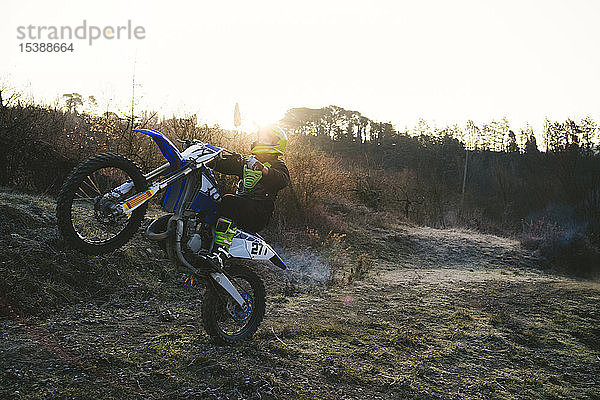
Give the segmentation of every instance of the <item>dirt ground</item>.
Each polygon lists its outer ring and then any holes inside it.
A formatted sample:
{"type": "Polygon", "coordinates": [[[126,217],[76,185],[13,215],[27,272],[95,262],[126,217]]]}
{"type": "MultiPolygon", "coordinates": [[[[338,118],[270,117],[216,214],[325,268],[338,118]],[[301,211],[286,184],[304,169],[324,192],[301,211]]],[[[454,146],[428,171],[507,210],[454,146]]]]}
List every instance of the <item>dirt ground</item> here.
{"type": "Polygon", "coordinates": [[[555,275],[535,269],[535,257],[521,249],[517,241],[467,231],[395,226],[372,230],[372,245],[379,256],[363,278],[346,285],[334,286],[291,279],[311,265],[293,265],[289,274],[258,265],[269,291],[265,320],[252,340],[235,348],[214,346],[201,328],[201,290],[190,286],[165,263],[160,251],[138,238],[127,248],[108,256],[86,258],[62,249],[52,226],[52,201],[0,192],[0,214],[2,234],[0,310],[0,399],[160,399],[490,399],[600,399],[600,283],[555,275]]]}

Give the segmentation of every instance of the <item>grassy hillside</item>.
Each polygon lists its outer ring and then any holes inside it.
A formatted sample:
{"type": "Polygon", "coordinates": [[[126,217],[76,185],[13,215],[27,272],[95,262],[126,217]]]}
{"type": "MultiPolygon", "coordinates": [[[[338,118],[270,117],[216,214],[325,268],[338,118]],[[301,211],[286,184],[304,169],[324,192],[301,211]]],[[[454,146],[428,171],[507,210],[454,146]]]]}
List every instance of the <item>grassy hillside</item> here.
{"type": "Polygon", "coordinates": [[[552,275],[536,268],[537,258],[513,240],[461,230],[441,230],[394,224],[382,217],[366,230],[355,209],[340,211],[348,222],[348,235],[342,242],[338,236],[315,239],[314,250],[287,247],[282,251],[292,267],[290,272],[278,272],[266,266],[256,266],[267,282],[268,302],[265,321],[252,341],[235,348],[214,346],[200,327],[201,288],[184,285],[184,278],[169,265],[158,247],[137,235],[129,245],[107,256],[88,257],[64,248],[56,233],[52,198],[25,195],[4,190],[0,192],[0,333],[0,398],[90,398],[139,398],[212,399],[263,398],[387,399],[392,398],[599,398],[600,354],[600,285],[596,282],[552,275]],[[327,278],[339,283],[326,285],[327,278]]]}

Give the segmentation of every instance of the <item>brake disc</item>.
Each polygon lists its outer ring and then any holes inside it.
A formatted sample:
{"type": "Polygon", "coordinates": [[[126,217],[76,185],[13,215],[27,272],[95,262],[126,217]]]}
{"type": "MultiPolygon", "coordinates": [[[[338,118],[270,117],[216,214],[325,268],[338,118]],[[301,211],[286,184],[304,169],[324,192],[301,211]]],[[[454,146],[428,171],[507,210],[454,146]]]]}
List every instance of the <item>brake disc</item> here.
{"type": "Polygon", "coordinates": [[[249,294],[244,292],[240,294],[246,303],[246,310],[242,310],[238,304],[230,298],[228,299],[227,303],[226,308],[228,312],[232,317],[235,321],[240,322],[247,320],[250,316],[252,312],[254,304],[252,298],[249,294]]]}

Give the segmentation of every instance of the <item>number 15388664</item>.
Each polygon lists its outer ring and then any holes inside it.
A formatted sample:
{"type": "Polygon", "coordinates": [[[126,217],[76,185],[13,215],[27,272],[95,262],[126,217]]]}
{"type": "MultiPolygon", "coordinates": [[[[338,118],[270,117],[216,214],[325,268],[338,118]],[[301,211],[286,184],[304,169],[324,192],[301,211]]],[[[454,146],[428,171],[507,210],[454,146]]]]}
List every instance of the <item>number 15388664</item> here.
{"type": "Polygon", "coordinates": [[[41,42],[43,43],[33,42],[31,43],[20,43],[19,46],[21,52],[32,53],[57,53],[74,52],[73,43],[50,43],[41,42]]]}

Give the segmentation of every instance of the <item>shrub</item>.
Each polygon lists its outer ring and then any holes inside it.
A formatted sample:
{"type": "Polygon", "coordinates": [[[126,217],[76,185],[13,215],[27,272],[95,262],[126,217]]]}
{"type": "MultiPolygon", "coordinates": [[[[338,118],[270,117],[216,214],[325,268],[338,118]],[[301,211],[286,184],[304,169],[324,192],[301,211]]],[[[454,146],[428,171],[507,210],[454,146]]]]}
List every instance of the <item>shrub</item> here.
{"type": "Polygon", "coordinates": [[[272,224],[279,232],[295,227],[302,227],[309,226],[323,233],[343,230],[345,225],[344,221],[332,214],[324,204],[331,198],[339,200],[344,199],[350,190],[349,173],[345,171],[337,158],[325,155],[323,152],[310,149],[294,137],[291,137],[285,160],[290,172],[291,185],[279,193],[277,205],[272,224]]]}
{"type": "Polygon", "coordinates": [[[600,273],[600,250],[592,244],[586,235],[584,227],[576,225],[565,227],[547,217],[543,216],[529,224],[524,224],[524,230],[521,236],[521,242],[524,247],[536,251],[542,258],[548,267],[584,277],[597,277],[600,273]]]}

